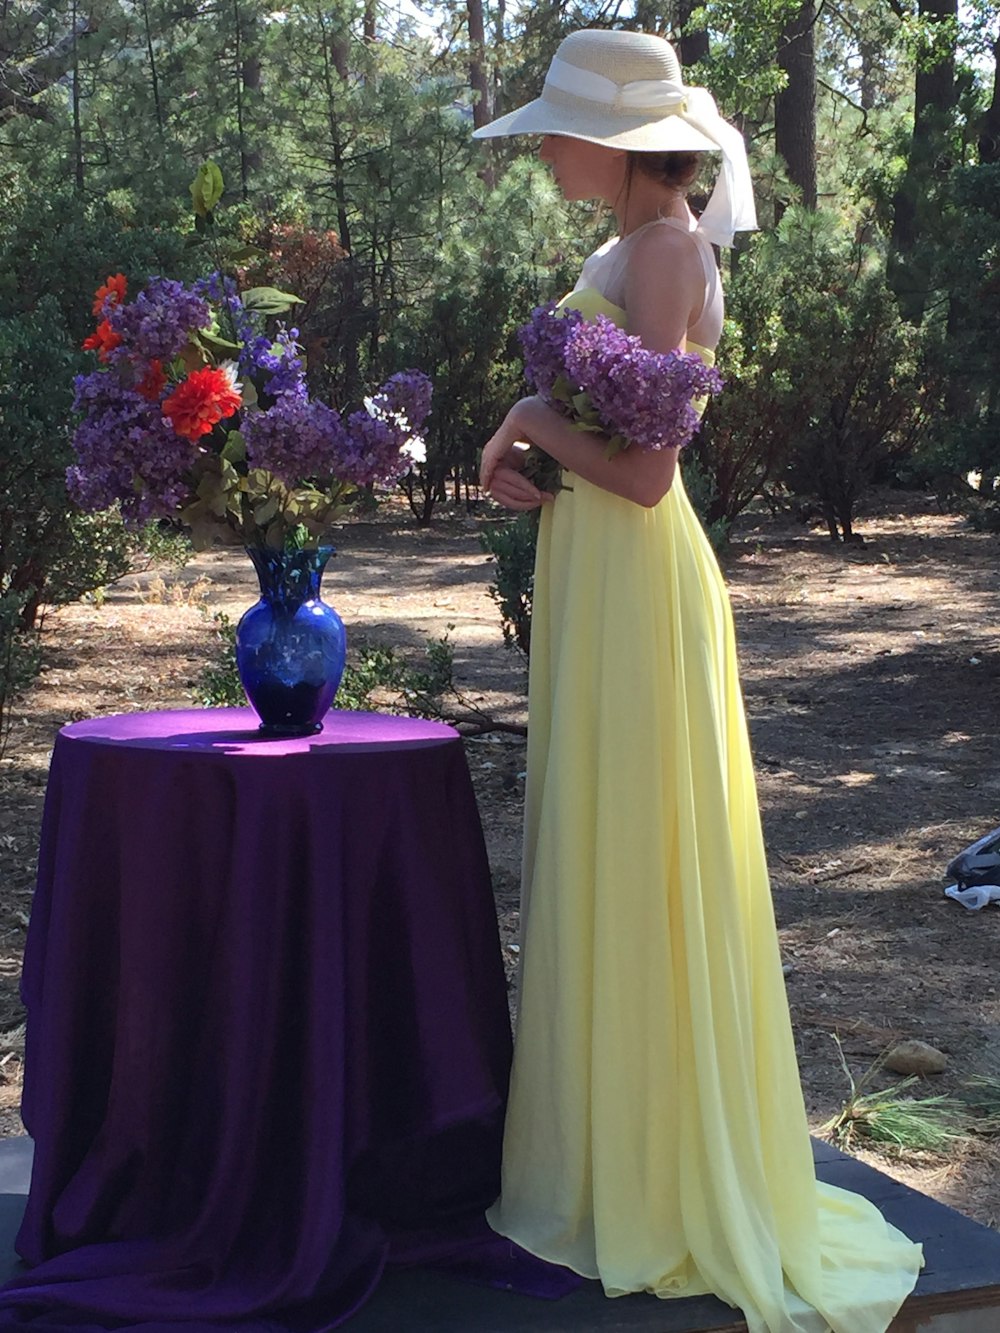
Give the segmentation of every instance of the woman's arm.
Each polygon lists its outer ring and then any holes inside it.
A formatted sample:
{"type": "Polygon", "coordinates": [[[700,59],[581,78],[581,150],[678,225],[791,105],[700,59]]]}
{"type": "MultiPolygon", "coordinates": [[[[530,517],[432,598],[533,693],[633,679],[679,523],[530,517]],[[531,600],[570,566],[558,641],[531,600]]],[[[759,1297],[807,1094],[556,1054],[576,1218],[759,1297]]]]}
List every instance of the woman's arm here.
{"type": "MultiPolygon", "coordinates": [[[[591,483],[645,507],[653,507],[666,494],[672,484],[677,458],[677,449],[657,450],[625,449],[608,458],[606,454],[608,443],[606,436],[578,431],[569,421],[535,396],[521,400],[510,410],[500,428],[483,449],[480,486],[510,508],[521,508],[504,498],[509,482],[505,474],[517,442],[529,442],[538,446],[565,467],[591,483]]],[[[549,497],[535,490],[535,499],[522,507],[532,509],[549,497]]],[[[527,479],[520,478],[524,486],[531,486],[527,479]]],[[[533,499],[525,492],[525,501],[533,499]]]]}

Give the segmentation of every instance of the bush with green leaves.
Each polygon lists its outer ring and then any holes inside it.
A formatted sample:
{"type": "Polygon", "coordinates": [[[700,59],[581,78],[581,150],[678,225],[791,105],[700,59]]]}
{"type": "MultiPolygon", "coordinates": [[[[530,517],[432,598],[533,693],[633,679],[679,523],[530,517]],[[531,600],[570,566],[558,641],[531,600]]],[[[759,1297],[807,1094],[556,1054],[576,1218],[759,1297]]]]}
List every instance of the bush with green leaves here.
{"type": "Polygon", "coordinates": [[[891,481],[902,462],[912,455],[926,437],[940,398],[941,382],[927,353],[927,335],[904,320],[889,288],[880,256],[860,246],[846,225],[829,215],[790,210],[769,243],[786,274],[796,274],[795,295],[787,294],[778,309],[785,329],[784,360],[807,416],[792,446],[782,478],[792,492],[818,498],[832,539],[851,540],[858,504],[872,485],[891,481]]]}
{"type": "Polygon", "coordinates": [[[710,478],[713,492],[706,516],[730,522],[766,483],[778,481],[794,495],[817,500],[833,539],[851,539],[858,504],[874,482],[888,481],[925,438],[938,401],[939,378],[928,355],[928,335],[903,320],[885,278],[884,260],[876,249],[860,245],[852,231],[835,214],[790,207],[775,232],[757,237],[740,261],[729,299],[729,318],[719,357],[727,389],[709,408],[705,428],[693,451],[710,478]]]}
{"type": "Polygon", "coordinates": [[[489,594],[499,609],[504,640],[507,647],[518,649],[527,659],[530,653],[530,636],[538,517],[529,513],[485,528],[480,535],[481,544],[494,561],[494,578],[488,588],[489,594]]]}
{"type": "Polygon", "coordinates": [[[994,530],[996,500],[992,492],[1000,472],[1000,241],[1000,164],[957,167],[951,174],[945,214],[940,232],[922,242],[923,262],[931,288],[925,301],[924,326],[944,386],[943,410],[935,414],[921,450],[914,460],[913,476],[938,491],[941,478],[952,478],[950,499],[958,499],[974,524],[994,530]],[[979,472],[983,479],[983,495],[978,500],[953,483],[970,472],[979,472]]]}
{"type": "Polygon", "coordinates": [[[412,509],[419,523],[427,523],[451,480],[457,498],[477,487],[479,450],[516,399],[527,392],[517,331],[537,305],[561,295],[571,287],[579,258],[560,238],[575,231],[549,174],[535,161],[523,159],[513,164],[492,190],[471,172],[465,183],[468,217],[444,237],[427,297],[392,329],[384,350],[394,363],[417,365],[432,377],[435,388],[432,413],[426,427],[427,463],[403,483],[412,509]]]}
{"type": "Polygon", "coordinates": [[[81,516],[70,502],[65,485],[65,469],[72,460],[70,441],[74,375],[90,368],[94,356],[80,351],[81,340],[92,331],[94,291],[110,272],[123,271],[135,281],[181,261],[183,239],[164,229],[123,224],[111,209],[56,194],[18,199],[0,222],[0,581],[21,599],[20,623],[27,630],[35,624],[42,604],[62,604],[114,580],[128,567],[135,545],[115,515],[81,516]]]}
{"type": "Polygon", "coordinates": [[[40,649],[37,631],[22,628],[24,598],[0,584],[0,757],[4,755],[10,732],[13,706],[36,677],[40,663],[40,649]]]}
{"type": "Polygon", "coordinates": [[[65,490],[65,469],[70,461],[69,434],[73,373],[82,366],[82,357],[73,349],[53,298],[46,295],[32,313],[0,318],[0,582],[21,600],[20,626],[28,631],[36,624],[42,604],[63,604],[118,578],[127,568],[135,545],[115,515],[78,515],[65,490]]]}

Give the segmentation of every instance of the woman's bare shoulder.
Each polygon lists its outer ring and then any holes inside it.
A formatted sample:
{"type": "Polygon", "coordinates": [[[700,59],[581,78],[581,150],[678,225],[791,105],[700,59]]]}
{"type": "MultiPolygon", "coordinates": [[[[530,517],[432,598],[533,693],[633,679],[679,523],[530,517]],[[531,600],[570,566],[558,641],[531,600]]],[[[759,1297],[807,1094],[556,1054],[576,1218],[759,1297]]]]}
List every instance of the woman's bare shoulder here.
{"type": "Polygon", "coordinates": [[[629,247],[628,266],[634,271],[654,267],[660,269],[667,263],[672,269],[681,266],[691,266],[692,270],[700,271],[701,261],[697,241],[692,233],[678,226],[665,222],[648,226],[635,236],[629,247]]]}

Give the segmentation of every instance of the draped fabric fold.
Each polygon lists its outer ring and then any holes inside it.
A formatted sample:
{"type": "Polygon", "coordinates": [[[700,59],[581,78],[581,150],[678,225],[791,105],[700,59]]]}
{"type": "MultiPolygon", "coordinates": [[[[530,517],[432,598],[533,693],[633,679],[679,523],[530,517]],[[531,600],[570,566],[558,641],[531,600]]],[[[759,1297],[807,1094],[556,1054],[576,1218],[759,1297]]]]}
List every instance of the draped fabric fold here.
{"type": "Polygon", "coordinates": [[[24,1120],[35,1141],[35,1171],[17,1249],[32,1267],[0,1291],[0,1327],[173,1328],[314,1332],[341,1324],[367,1298],[387,1262],[450,1254],[474,1268],[483,1243],[471,1227],[495,1194],[511,1035],[485,851],[460,738],[439,724],[371,715],[331,714],[321,735],[297,741],[257,741],[249,709],[98,719],[66,729],[57,740],[48,789],[39,880],[27,946],[23,990],[29,1016],[24,1120]]]}

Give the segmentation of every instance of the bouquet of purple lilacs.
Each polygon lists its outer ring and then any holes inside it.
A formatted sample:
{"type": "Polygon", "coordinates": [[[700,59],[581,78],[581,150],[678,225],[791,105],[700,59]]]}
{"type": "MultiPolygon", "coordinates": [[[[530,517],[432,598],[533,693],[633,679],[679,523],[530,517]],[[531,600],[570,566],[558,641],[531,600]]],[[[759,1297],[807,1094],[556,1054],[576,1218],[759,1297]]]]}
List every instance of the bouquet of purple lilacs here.
{"type": "MultiPolygon", "coordinates": [[[[702,421],[699,401],[722,390],[723,378],[697,355],[682,352],[656,353],[602,314],[587,322],[580,311],[551,304],[537,307],[519,333],[525,357],[525,379],[545,402],[583,431],[604,434],[608,439],[608,457],[629,446],[650,450],[682,447],[688,444],[702,421]]],[[[562,467],[540,448],[530,447],[524,471],[543,491],[559,490],[562,467]]]]}
{"type": "Polygon", "coordinates": [[[72,438],[77,460],[66,473],[69,492],[81,509],[99,511],[118,505],[126,522],[137,524],[168,517],[186,526],[199,548],[216,540],[275,550],[319,544],[362,486],[394,482],[411,468],[421,443],[417,435],[430,409],[431,383],[419,370],[396,373],[355,411],[345,415],[309,396],[297,328],[268,326],[299,299],[270,287],[239,290],[233,278],[216,273],[189,285],[155,276],[129,301],[125,275],[112,275],[95,295],[96,331],[83,345],[97,354],[98,366],[76,379],[75,408],[79,418],[72,438]]]}

